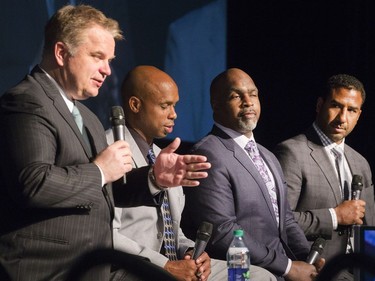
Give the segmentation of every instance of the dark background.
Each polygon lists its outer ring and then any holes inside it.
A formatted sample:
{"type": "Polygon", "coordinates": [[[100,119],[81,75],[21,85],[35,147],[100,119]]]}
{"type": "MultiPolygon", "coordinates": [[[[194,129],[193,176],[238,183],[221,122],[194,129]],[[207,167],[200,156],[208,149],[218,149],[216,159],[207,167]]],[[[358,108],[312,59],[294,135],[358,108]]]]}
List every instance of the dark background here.
{"type": "MultiPolygon", "coordinates": [[[[316,96],[322,90],[324,81],[333,74],[344,73],[354,75],[364,83],[367,94],[367,98],[359,123],[346,142],[367,158],[374,170],[375,164],[373,114],[375,82],[373,76],[375,72],[374,42],[375,30],[375,8],[372,0],[334,0],[328,1],[316,0],[281,0],[277,1],[263,0],[227,0],[226,31],[222,31],[226,38],[226,58],[216,58],[226,60],[227,67],[239,67],[246,71],[254,80],[259,90],[262,107],[262,115],[255,133],[256,140],[272,150],[275,144],[302,131],[314,121],[316,96]]],[[[32,0],[4,0],[0,12],[0,94],[20,80],[40,59],[44,25],[52,11],[67,3],[86,3],[101,9],[105,14],[118,20],[125,34],[126,40],[119,43],[116,49],[117,58],[113,64],[113,74],[102,90],[107,93],[86,102],[100,117],[104,126],[108,128],[108,115],[110,107],[121,102],[118,93],[119,86],[123,76],[133,67],[140,64],[152,64],[164,70],[164,64],[168,26],[177,19],[214,1],[202,0],[164,0],[160,1],[144,0],[92,0],[88,1],[32,0]]],[[[180,115],[175,126],[184,126],[188,116],[180,115]]],[[[184,142],[183,151],[200,138],[184,142]]],[[[203,137],[209,130],[200,132],[199,137],[203,137]]],[[[207,88],[204,93],[187,93],[200,95],[209,93],[207,88]]],[[[210,111],[209,105],[205,104],[205,110],[210,111]]],[[[168,139],[160,143],[163,145],[171,140],[168,139]]]]}
{"type": "Polygon", "coordinates": [[[374,97],[375,83],[374,75],[375,71],[375,11],[373,1],[351,1],[347,0],[321,1],[310,1],[294,0],[266,1],[228,1],[228,67],[239,67],[251,75],[259,89],[262,108],[262,115],[255,132],[256,140],[272,150],[275,144],[300,132],[312,123],[315,117],[316,96],[323,88],[324,83],[332,74],[345,73],[353,75],[363,82],[367,95],[363,111],[357,126],[345,141],[367,158],[374,170],[374,138],[375,134],[373,125],[375,101],[374,97]]]}

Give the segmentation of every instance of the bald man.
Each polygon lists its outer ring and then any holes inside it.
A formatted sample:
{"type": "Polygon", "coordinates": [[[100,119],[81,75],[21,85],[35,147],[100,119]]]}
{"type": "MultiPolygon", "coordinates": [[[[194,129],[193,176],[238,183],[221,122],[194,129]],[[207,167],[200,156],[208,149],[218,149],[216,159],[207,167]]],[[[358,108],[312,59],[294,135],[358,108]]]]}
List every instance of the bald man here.
{"type": "MultiPolygon", "coordinates": [[[[211,260],[206,251],[194,261],[191,257],[193,248],[195,243],[184,235],[180,227],[181,214],[184,207],[185,201],[182,186],[166,190],[173,224],[174,241],[176,246],[177,260],[171,260],[164,249],[165,241],[164,223],[161,207],[116,208],[113,225],[114,231],[114,247],[119,250],[147,257],[153,263],[165,269],[179,280],[227,280],[226,262],[219,260],[211,260]]],[[[175,111],[175,106],[179,99],[177,86],[173,79],[166,73],[152,66],[138,66],[129,72],[125,78],[121,90],[126,121],[125,137],[132,151],[134,167],[142,167],[150,164],[151,159],[148,155],[151,148],[157,156],[160,150],[153,142],[155,138],[163,138],[172,132],[177,115],[175,111]]],[[[272,274],[261,268],[253,266],[251,270],[252,280],[275,280],[272,274]]],[[[106,135],[109,143],[113,142],[113,133],[109,130],[106,135]]],[[[164,195],[160,194],[155,200],[159,200],[164,195]]]]}

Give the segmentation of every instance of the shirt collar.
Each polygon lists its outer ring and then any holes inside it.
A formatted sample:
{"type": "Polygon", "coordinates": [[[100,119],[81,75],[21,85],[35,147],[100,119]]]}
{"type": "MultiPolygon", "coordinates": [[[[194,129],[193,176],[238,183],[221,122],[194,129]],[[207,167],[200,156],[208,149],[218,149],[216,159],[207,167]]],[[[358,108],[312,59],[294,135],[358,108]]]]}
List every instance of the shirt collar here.
{"type": "Polygon", "coordinates": [[[336,147],[340,147],[344,152],[345,141],[345,137],[343,140],[340,144],[337,144],[334,142],[327,136],[324,133],[318,126],[315,121],[313,124],[314,131],[315,130],[319,137],[324,147],[330,149],[336,147]]]}
{"type": "Polygon", "coordinates": [[[215,125],[225,132],[227,134],[242,148],[244,148],[250,140],[252,140],[256,143],[254,136],[254,134],[253,132],[250,138],[234,130],[224,126],[215,122],[215,125]]]}

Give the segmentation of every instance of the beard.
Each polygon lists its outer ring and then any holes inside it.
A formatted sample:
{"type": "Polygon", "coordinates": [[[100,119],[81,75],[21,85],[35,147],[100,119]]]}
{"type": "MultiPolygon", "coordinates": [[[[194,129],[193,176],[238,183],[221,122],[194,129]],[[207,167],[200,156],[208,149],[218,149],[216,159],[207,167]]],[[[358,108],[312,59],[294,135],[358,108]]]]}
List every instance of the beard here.
{"type": "Polygon", "coordinates": [[[259,120],[248,120],[250,119],[245,120],[239,119],[238,125],[242,133],[245,133],[253,131],[256,127],[257,125],[257,121],[259,120]]]}

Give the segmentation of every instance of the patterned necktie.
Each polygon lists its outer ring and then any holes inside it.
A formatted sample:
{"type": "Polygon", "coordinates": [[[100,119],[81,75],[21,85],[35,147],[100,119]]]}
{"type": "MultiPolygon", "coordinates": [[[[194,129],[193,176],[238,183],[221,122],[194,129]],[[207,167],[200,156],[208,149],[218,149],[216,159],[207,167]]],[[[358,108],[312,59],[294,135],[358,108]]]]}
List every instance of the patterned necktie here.
{"type": "MultiPolygon", "coordinates": [[[[161,207],[161,211],[163,219],[164,225],[164,237],[163,235],[165,254],[169,260],[177,260],[176,247],[175,235],[173,229],[173,225],[172,220],[169,203],[168,197],[168,193],[164,191],[164,194],[161,207]]],[[[154,164],[156,158],[152,148],[151,146],[148,152],[147,157],[149,164],[154,164]]]]}
{"type": "Polygon", "coordinates": [[[248,153],[266,185],[269,193],[272,204],[276,217],[277,223],[279,223],[279,211],[278,207],[276,189],[263,160],[259,153],[259,151],[254,141],[252,140],[251,140],[246,144],[245,149],[248,153]]]}
{"type": "Polygon", "coordinates": [[[340,184],[342,197],[345,201],[349,199],[349,187],[350,189],[348,175],[345,170],[344,165],[344,157],[342,149],[337,146],[331,149],[331,150],[333,154],[335,157],[335,161],[336,169],[337,171],[340,184]]]}

